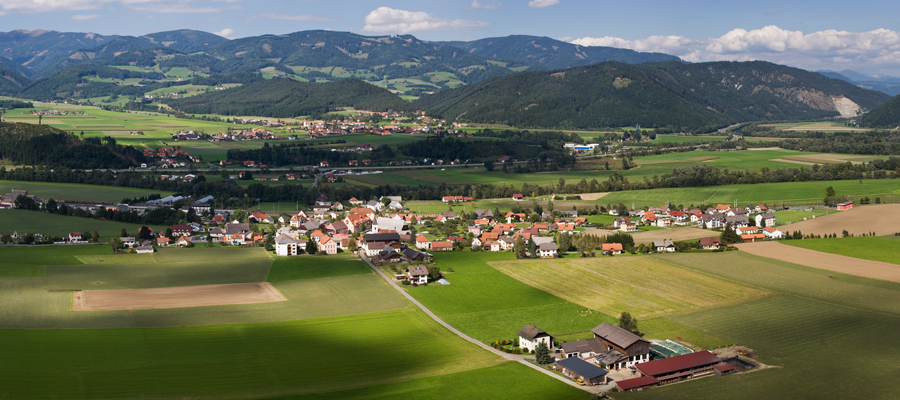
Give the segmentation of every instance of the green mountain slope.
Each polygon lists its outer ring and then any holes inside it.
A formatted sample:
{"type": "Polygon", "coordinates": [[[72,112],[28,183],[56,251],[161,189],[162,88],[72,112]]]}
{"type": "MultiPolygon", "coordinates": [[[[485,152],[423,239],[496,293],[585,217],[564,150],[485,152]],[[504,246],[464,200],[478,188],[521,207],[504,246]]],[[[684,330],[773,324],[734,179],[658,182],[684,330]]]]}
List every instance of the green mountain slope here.
{"type": "Polygon", "coordinates": [[[222,91],[216,91],[168,102],[169,106],[190,114],[248,115],[279,118],[286,118],[328,112],[343,107],[350,107],[374,111],[411,109],[410,105],[395,95],[386,90],[356,79],[347,79],[335,82],[317,84],[300,82],[288,79],[273,79],[253,83],[222,91]]]}
{"type": "Polygon", "coordinates": [[[900,126],[900,96],[895,96],[863,117],[860,122],[863,126],[882,128],[895,128],[900,126]]]}
{"type": "Polygon", "coordinates": [[[650,62],[680,61],[679,57],[658,53],[637,52],[632,50],[597,46],[581,46],[545,37],[522,35],[512,35],[505,37],[488,38],[465,42],[457,41],[440,43],[464,49],[471,53],[490,60],[507,61],[516,61],[530,65],[538,69],[550,70],[584,66],[607,61],[619,61],[631,64],[650,62]]]}
{"type": "Polygon", "coordinates": [[[440,92],[417,100],[414,105],[441,115],[445,118],[484,123],[500,123],[523,127],[591,128],[639,125],[646,127],[667,127],[672,129],[705,131],[724,124],[754,120],[779,120],[820,118],[840,115],[834,99],[849,98],[864,110],[876,107],[888,99],[885,94],[859,88],[847,82],[827,78],[819,74],[764,62],[683,64],[679,62],[651,63],[637,65],[609,62],[591,66],[553,72],[528,72],[493,79],[468,87],[440,92]]]}
{"type": "Polygon", "coordinates": [[[628,126],[639,124],[648,127],[674,126],[679,127],[696,127],[702,125],[722,125],[725,121],[724,117],[666,90],[645,72],[625,63],[609,62],[580,68],[555,72],[525,72],[488,80],[468,87],[446,91],[422,98],[412,104],[416,107],[434,112],[450,120],[506,124],[518,127],[594,128],[628,126]]]}
{"type": "Polygon", "coordinates": [[[107,66],[88,64],[82,64],[58,72],[48,77],[36,80],[23,88],[17,95],[31,99],[74,98],[82,98],[102,96],[113,94],[141,95],[145,89],[138,86],[130,85],[120,85],[115,82],[128,79],[143,80],[156,80],[165,78],[162,74],[157,72],[135,72],[107,66]]]}
{"type": "Polygon", "coordinates": [[[39,71],[65,57],[71,52],[76,50],[95,47],[116,37],[89,33],[62,32],[42,30],[27,31],[22,29],[8,32],[0,32],[0,56],[10,59],[16,63],[25,67],[32,71],[39,71]]]}
{"type": "Polygon", "coordinates": [[[28,79],[21,71],[22,68],[16,64],[4,58],[0,57],[0,94],[5,95],[10,95],[18,93],[21,89],[21,88],[29,83],[28,79]]]}

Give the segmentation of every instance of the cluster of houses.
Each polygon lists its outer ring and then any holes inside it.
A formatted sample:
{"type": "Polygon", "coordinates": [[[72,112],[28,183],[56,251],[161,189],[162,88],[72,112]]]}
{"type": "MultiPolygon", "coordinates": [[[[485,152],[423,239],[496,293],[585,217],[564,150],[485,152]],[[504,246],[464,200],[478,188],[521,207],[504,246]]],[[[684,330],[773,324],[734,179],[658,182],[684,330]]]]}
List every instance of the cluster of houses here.
{"type": "MultiPolygon", "coordinates": [[[[722,228],[729,224],[746,242],[767,239],[779,239],[783,237],[783,233],[774,227],[777,223],[775,215],[763,204],[734,207],[724,204],[720,204],[715,207],[711,207],[705,210],[693,209],[682,211],[665,208],[650,208],[646,210],[635,210],[629,211],[627,216],[620,216],[615,219],[613,226],[618,230],[624,232],[633,232],[638,230],[638,226],[643,225],[662,227],[694,225],[711,229],[722,228]]],[[[618,215],[617,210],[610,210],[610,215],[618,215]]]]}
{"type": "MultiPolygon", "coordinates": [[[[627,379],[620,379],[613,382],[618,391],[632,391],[714,374],[724,375],[736,372],[735,368],[709,351],[694,352],[674,342],[652,342],[621,327],[604,323],[590,330],[593,337],[582,340],[562,343],[554,352],[556,356],[551,368],[585,385],[605,385],[610,383],[610,373],[625,369],[634,370],[638,377],[627,379]],[[665,346],[679,349],[674,352],[665,346]]],[[[527,352],[533,352],[542,343],[549,349],[554,350],[554,341],[551,335],[532,325],[526,325],[517,334],[520,348],[527,352]]]]}

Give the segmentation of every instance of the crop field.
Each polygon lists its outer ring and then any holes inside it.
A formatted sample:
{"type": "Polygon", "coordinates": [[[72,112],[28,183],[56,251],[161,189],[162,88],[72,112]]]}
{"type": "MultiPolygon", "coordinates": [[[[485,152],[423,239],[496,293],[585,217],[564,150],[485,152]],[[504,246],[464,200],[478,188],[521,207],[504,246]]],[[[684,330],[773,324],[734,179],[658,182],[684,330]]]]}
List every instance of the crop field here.
{"type": "MultiPolygon", "coordinates": [[[[780,242],[765,241],[765,242],[738,244],[739,249],[748,253],[776,259],[825,270],[839,272],[900,283],[900,265],[893,263],[850,257],[838,254],[831,254],[814,250],[786,245],[780,242]]],[[[882,251],[876,255],[892,257],[882,251]]],[[[843,250],[848,244],[839,245],[843,250]]],[[[835,241],[842,239],[824,239],[835,241]]]]}
{"type": "Polygon", "coordinates": [[[0,301],[5,305],[0,311],[0,327],[41,329],[52,328],[113,328],[206,325],[229,323],[267,322],[373,312],[405,308],[408,303],[375,275],[360,268],[361,262],[339,257],[334,259],[309,257],[307,266],[281,262],[272,269],[280,278],[272,284],[289,301],[274,303],[181,308],[166,310],[102,311],[86,313],[74,313],[70,311],[73,290],[132,289],[265,282],[273,259],[260,249],[221,248],[201,249],[163,249],[149,258],[144,255],[112,255],[106,245],[38,248],[18,247],[3,249],[8,256],[7,263],[0,264],[0,301]]]}
{"type": "Polygon", "coordinates": [[[804,221],[782,226],[778,229],[784,232],[792,232],[798,230],[805,234],[829,235],[834,234],[842,235],[842,231],[846,230],[856,236],[873,232],[877,235],[891,235],[899,231],[898,227],[900,223],[900,204],[881,204],[877,205],[859,206],[852,209],[838,213],[833,213],[804,221]]]}
{"type": "Polygon", "coordinates": [[[832,122],[796,122],[792,123],[784,123],[761,125],[762,126],[770,127],[786,131],[799,131],[844,132],[862,132],[869,131],[869,129],[844,126],[840,124],[832,122]]]}
{"type": "Polygon", "coordinates": [[[277,282],[294,280],[372,274],[372,270],[363,262],[347,253],[325,257],[302,256],[296,257],[279,257],[274,260],[266,280],[270,282],[277,282]]]}
{"type": "MultiPolygon", "coordinates": [[[[39,233],[52,236],[67,237],[70,232],[79,231],[89,236],[96,230],[101,237],[118,237],[123,227],[130,235],[136,235],[143,225],[109,221],[102,221],[91,218],[83,218],[71,216],[64,216],[40,212],[13,209],[0,211],[0,234],[10,235],[15,231],[21,234],[29,233],[39,233]]],[[[152,225],[151,228],[157,231],[161,229],[165,230],[165,226],[152,225]]]]}
{"type": "Polygon", "coordinates": [[[758,352],[760,361],[780,368],[723,378],[702,379],[647,391],[616,395],[624,399],[664,398],[688,399],[843,398],[859,396],[874,399],[896,398],[896,389],[888,376],[900,352],[900,338],[892,332],[900,321],[900,307],[895,306],[900,297],[900,284],[836,273],[836,279],[829,279],[819,270],[735,252],[708,255],[692,254],[660,256],[664,260],[742,283],[769,289],[784,294],[737,305],[699,311],[671,318],[684,325],[727,337],[758,352]],[[859,346],[853,357],[836,358],[849,343],[871,343],[871,346],[859,346]]]}
{"type": "Polygon", "coordinates": [[[630,207],[632,202],[637,206],[659,206],[669,202],[686,206],[693,204],[732,204],[736,201],[740,205],[746,203],[765,203],[771,206],[783,202],[787,204],[821,204],[827,187],[832,186],[838,195],[861,196],[872,196],[882,194],[890,194],[896,190],[897,182],[885,178],[884,180],[863,180],[862,184],[855,180],[809,182],[793,182],[734,185],[688,188],[674,188],[628,191],[614,192],[603,197],[597,201],[603,204],[614,204],[623,203],[630,207]]]}
{"type": "Polygon", "coordinates": [[[717,141],[723,141],[727,140],[728,136],[691,136],[669,135],[665,135],[661,134],[657,136],[656,142],[667,143],[678,143],[701,142],[705,142],[707,143],[717,141]]]}
{"type": "Polygon", "coordinates": [[[894,236],[884,236],[880,237],[855,237],[824,239],[812,239],[781,241],[782,244],[811,250],[861,259],[891,263],[900,265],[900,237],[894,236]]]}
{"type": "Polygon", "coordinates": [[[494,268],[520,281],[566,300],[606,314],[616,316],[623,312],[628,312],[640,319],[671,315],[757,299],[766,295],[766,291],[738,284],[719,278],[676,267],[650,257],[622,255],[619,256],[571,259],[496,261],[488,263],[494,268]]]}
{"type": "Polygon", "coordinates": [[[497,364],[497,357],[458,338],[419,311],[405,309],[378,313],[275,323],[144,329],[66,330],[0,330],[0,341],[18,344],[4,353],[6,361],[0,369],[5,377],[0,395],[9,398],[61,397],[70,398],[115,398],[145,396],[154,398],[279,396],[350,389],[487,367],[497,364]],[[367,340],[359,340],[359,332],[365,332],[367,340]],[[403,344],[398,346],[373,344],[403,344]]]}
{"type": "Polygon", "coordinates": [[[159,194],[164,197],[174,193],[170,192],[128,188],[82,184],[33,182],[0,180],[0,190],[3,194],[10,193],[10,190],[27,190],[30,195],[35,195],[40,198],[46,199],[92,201],[114,203],[118,203],[124,198],[142,197],[154,194],[159,194]]]}

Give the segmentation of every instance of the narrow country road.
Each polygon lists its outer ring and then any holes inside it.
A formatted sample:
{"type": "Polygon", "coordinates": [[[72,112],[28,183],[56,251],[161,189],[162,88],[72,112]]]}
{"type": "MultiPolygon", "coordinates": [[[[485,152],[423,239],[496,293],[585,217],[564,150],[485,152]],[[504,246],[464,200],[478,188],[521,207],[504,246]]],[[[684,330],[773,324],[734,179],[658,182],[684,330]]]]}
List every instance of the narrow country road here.
{"type": "Polygon", "coordinates": [[[595,394],[600,393],[595,388],[593,391],[591,386],[581,386],[572,380],[549,371],[527,361],[524,355],[515,355],[506,353],[490,347],[458,330],[443,320],[414,298],[393,281],[384,273],[371,263],[371,260],[361,253],[359,257],[364,261],[378,274],[383,278],[394,288],[438,323],[463,339],[472,343],[505,359],[512,361],[516,361],[531,368],[576,388],[595,394]]]}

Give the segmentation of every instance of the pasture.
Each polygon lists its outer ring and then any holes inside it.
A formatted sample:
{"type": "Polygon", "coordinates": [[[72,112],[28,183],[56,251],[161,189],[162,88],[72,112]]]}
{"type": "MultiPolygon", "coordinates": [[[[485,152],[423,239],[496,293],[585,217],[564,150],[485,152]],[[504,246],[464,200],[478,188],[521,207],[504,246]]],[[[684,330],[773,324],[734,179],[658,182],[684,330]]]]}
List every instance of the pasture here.
{"type": "Polygon", "coordinates": [[[663,260],[735,281],[783,293],[750,302],[675,316],[672,320],[696,329],[730,338],[735,343],[748,346],[758,352],[760,361],[780,368],[717,379],[703,379],[646,391],[617,395],[624,399],[666,398],[691,399],[824,398],[861,397],[875,399],[888,399],[896,397],[896,390],[889,376],[893,363],[900,354],[900,339],[892,332],[900,321],[900,284],[836,273],[836,279],[828,279],[821,270],[735,252],[708,255],[690,254],[659,256],[663,260]],[[837,357],[848,343],[868,343],[873,345],[860,347],[853,357],[837,357]]]}
{"type": "Polygon", "coordinates": [[[275,257],[267,277],[266,282],[278,282],[294,280],[372,274],[372,270],[363,262],[348,253],[343,253],[338,255],[326,256],[275,257]]]}
{"type": "Polygon", "coordinates": [[[33,182],[0,180],[0,192],[5,194],[12,190],[27,190],[30,195],[35,195],[39,198],[61,200],[72,200],[106,202],[115,204],[126,198],[142,197],[154,194],[159,194],[164,197],[174,193],[168,192],[140,189],[82,184],[33,182]]]}
{"type": "Polygon", "coordinates": [[[781,242],[769,241],[762,242],[738,244],[739,249],[748,253],[808,266],[829,271],[834,271],[893,282],[900,282],[900,265],[896,264],[850,257],[837,254],[832,254],[786,245],[781,242]]]}
{"type": "Polygon", "coordinates": [[[765,291],[673,266],[650,257],[626,255],[571,259],[497,261],[488,263],[494,268],[520,281],[566,300],[606,314],[616,316],[623,312],[628,312],[640,319],[659,317],[753,300],[768,295],[765,291]]]}
{"type": "Polygon", "coordinates": [[[4,353],[6,361],[0,369],[5,378],[0,395],[7,398],[118,398],[145,396],[155,398],[216,397],[269,397],[354,389],[487,367],[497,364],[497,357],[457,337],[417,310],[407,308],[393,311],[286,322],[167,328],[46,330],[0,330],[0,341],[18,344],[4,353]],[[366,340],[360,340],[360,332],[365,332],[366,340]]]}
{"type": "Polygon", "coordinates": [[[787,245],[827,253],[840,255],[862,259],[896,264],[900,264],[900,238],[893,236],[885,236],[881,237],[856,237],[821,239],[811,239],[783,241],[781,243],[787,245]]]}
{"type": "MultiPolygon", "coordinates": [[[[42,212],[12,209],[0,211],[0,234],[10,235],[15,231],[23,235],[27,233],[39,233],[56,237],[67,237],[70,232],[78,231],[89,237],[96,231],[103,238],[118,237],[124,227],[130,235],[137,235],[143,225],[111,221],[103,221],[92,218],[85,218],[70,216],[64,216],[42,212]]],[[[165,230],[166,226],[154,225],[149,225],[154,231],[165,230]]]]}

